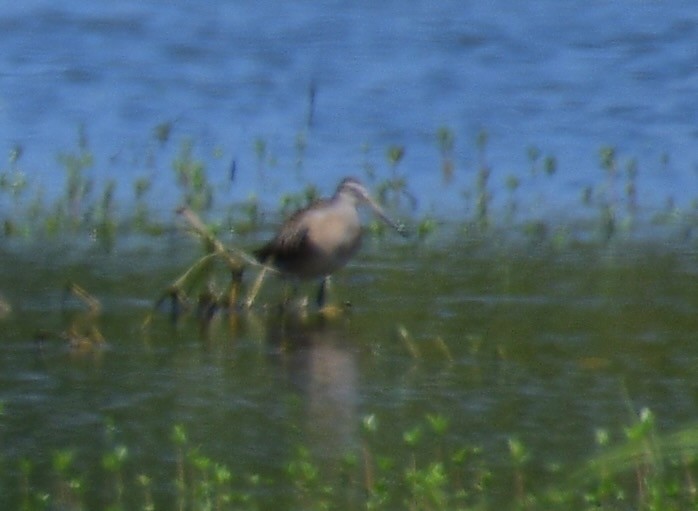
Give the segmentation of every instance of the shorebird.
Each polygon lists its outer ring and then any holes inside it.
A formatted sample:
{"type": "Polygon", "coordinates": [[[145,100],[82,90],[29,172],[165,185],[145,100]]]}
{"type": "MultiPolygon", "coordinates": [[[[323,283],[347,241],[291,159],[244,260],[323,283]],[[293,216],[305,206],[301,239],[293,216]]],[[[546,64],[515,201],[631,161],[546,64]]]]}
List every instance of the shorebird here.
{"type": "Polygon", "coordinates": [[[402,235],[406,237],[406,231],[403,225],[395,222],[388,217],[383,210],[372,198],[364,186],[355,178],[345,178],[339,185],[334,195],[329,199],[321,199],[294,213],[286,220],[274,238],[254,253],[260,262],[273,267],[283,275],[304,280],[323,278],[317,298],[317,305],[321,308],[324,304],[327,283],[330,275],[345,265],[357,251],[361,245],[362,231],[358,210],[359,205],[367,204],[376,215],[402,235]]]}

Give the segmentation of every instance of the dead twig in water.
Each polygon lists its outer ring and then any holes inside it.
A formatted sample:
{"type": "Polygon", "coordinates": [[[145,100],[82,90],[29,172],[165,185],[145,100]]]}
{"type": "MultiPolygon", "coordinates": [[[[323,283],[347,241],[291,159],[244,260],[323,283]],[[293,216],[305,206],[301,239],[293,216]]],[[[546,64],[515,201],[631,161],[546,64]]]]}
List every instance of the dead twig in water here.
{"type": "Polygon", "coordinates": [[[71,296],[75,297],[87,307],[87,311],[81,312],[72,318],[68,327],[60,336],[65,339],[69,342],[71,348],[80,351],[88,351],[96,348],[101,347],[105,344],[105,340],[97,324],[97,320],[101,311],[101,305],[100,301],[81,286],[73,282],[69,282],[66,286],[63,297],[62,304],[62,308],[65,310],[67,299],[71,296]]]}
{"type": "Polygon", "coordinates": [[[65,302],[70,295],[74,296],[87,306],[89,313],[96,315],[100,313],[101,309],[101,304],[98,299],[93,296],[81,286],[73,282],[69,282],[66,286],[63,297],[62,308],[65,308],[65,302]]]}
{"type": "Polygon", "coordinates": [[[214,253],[218,254],[224,258],[233,272],[241,272],[244,267],[244,263],[261,269],[253,285],[244,302],[246,309],[251,307],[260,289],[267,271],[278,273],[277,269],[261,263],[246,252],[236,247],[226,248],[220,240],[211,233],[195,212],[188,207],[185,206],[177,210],[177,213],[183,217],[197,234],[213,247],[214,253]],[[231,253],[235,255],[239,260],[234,258],[231,253]]]}
{"type": "Polygon", "coordinates": [[[267,271],[268,267],[263,265],[263,266],[254,282],[253,286],[247,296],[244,303],[246,308],[249,309],[252,305],[260,289],[267,271]]]}
{"type": "Polygon", "coordinates": [[[221,255],[231,268],[240,270],[244,267],[244,263],[256,266],[262,266],[256,259],[240,249],[233,247],[229,249],[225,247],[221,241],[214,235],[210,231],[195,212],[188,207],[185,206],[178,209],[177,213],[183,217],[197,234],[212,246],[216,254],[221,255]],[[239,259],[234,258],[231,253],[236,255],[239,259]]]}
{"type": "Polygon", "coordinates": [[[190,302],[188,293],[191,287],[210,271],[209,265],[215,258],[221,258],[231,272],[232,279],[231,284],[224,296],[215,299],[214,303],[210,303],[211,294],[199,297],[199,310],[203,299],[208,305],[207,314],[219,307],[234,308],[238,303],[239,290],[241,286],[243,269],[250,265],[261,268],[252,288],[242,303],[245,308],[250,308],[258,293],[267,270],[277,273],[275,269],[260,263],[253,257],[241,249],[234,247],[227,248],[208,228],[201,219],[191,208],[185,206],[178,209],[177,213],[185,220],[195,235],[202,238],[211,251],[197,260],[180,275],[156,300],[152,309],[146,316],[141,326],[144,330],[149,326],[155,313],[168,298],[172,304],[172,319],[177,319],[180,314],[181,308],[188,309],[190,302]]]}

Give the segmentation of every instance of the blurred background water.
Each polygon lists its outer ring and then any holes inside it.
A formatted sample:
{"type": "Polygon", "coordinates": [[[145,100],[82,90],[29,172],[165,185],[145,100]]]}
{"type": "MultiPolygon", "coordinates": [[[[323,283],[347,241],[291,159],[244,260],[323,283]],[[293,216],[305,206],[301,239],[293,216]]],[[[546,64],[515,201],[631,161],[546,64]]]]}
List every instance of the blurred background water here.
{"type": "Polygon", "coordinates": [[[63,175],[56,171],[56,154],[75,145],[79,125],[84,126],[96,159],[94,173],[118,180],[123,195],[136,176],[169,172],[169,161],[146,171],[145,155],[156,124],[173,121],[175,138],[193,137],[214,174],[223,182],[236,161],[236,183],[225,198],[233,200],[264,192],[257,178],[255,143],[262,140],[275,164],[269,175],[272,190],[286,190],[310,181],[329,191],[343,175],[358,174],[369,151],[380,164],[389,145],[403,145],[406,151],[401,167],[425,208],[458,207],[459,193],[444,200],[439,186],[437,130],[444,125],[455,133],[456,188],[471,184],[477,162],[476,135],[481,129],[489,132],[488,163],[495,169],[491,182],[494,194],[505,189],[507,176],[529,173],[528,148],[534,146],[557,159],[557,175],[545,199],[564,209],[578,204],[581,189],[600,180],[599,147],[611,145],[639,163],[638,194],[641,204],[662,205],[669,199],[685,205],[695,198],[698,70],[695,42],[698,38],[698,12],[691,1],[560,2],[545,0],[513,4],[504,1],[382,2],[296,2],[282,5],[272,2],[215,0],[210,2],[148,0],[109,2],[27,0],[3,5],[0,21],[0,151],[22,146],[22,170],[40,177],[48,190],[63,175]],[[304,147],[302,174],[294,173],[300,140],[304,147]]]}

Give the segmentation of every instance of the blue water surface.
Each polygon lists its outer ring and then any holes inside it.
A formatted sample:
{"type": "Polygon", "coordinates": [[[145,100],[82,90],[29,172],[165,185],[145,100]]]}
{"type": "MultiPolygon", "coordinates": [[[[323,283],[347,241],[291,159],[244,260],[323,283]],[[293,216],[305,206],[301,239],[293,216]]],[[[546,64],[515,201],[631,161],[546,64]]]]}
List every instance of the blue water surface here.
{"type": "Polygon", "coordinates": [[[545,201],[566,209],[579,204],[580,191],[603,180],[598,149],[615,145],[622,163],[637,158],[639,203],[659,206],[670,199],[685,205],[695,198],[698,98],[698,11],[692,1],[508,1],[306,2],[151,0],[108,2],[30,0],[4,3],[0,17],[0,149],[6,154],[21,145],[23,172],[38,177],[48,191],[64,180],[55,156],[76,146],[78,127],[83,125],[96,160],[93,171],[101,179],[116,179],[121,194],[128,197],[133,179],[147,175],[163,181],[154,202],[177,192],[170,183],[170,160],[162,158],[149,168],[146,155],[153,150],[153,127],[172,120],[174,145],[190,136],[218,183],[228,181],[235,160],[235,181],[223,197],[230,201],[300,189],[308,181],[329,192],[343,175],[363,175],[367,162],[380,173],[388,172],[385,151],[392,144],[407,149],[400,166],[425,210],[441,211],[461,207],[462,190],[472,186],[480,159],[475,140],[481,129],[489,134],[486,156],[493,196],[503,196],[509,176],[518,176],[524,196],[544,185],[530,178],[528,151],[532,145],[557,159],[556,177],[546,181],[545,201]],[[443,125],[454,132],[456,178],[449,186],[453,193],[444,194],[436,132],[443,125]],[[258,142],[264,140],[267,175],[263,184],[259,177],[258,142]]]}

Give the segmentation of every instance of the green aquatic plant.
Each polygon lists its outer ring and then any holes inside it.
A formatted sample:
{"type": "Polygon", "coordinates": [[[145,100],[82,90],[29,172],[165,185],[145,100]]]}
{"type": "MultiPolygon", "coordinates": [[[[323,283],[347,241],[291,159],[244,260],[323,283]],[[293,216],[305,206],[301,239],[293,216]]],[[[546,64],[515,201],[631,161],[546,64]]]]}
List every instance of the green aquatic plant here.
{"type": "Polygon", "coordinates": [[[202,211],[210,209],[213,203],[213,189],[209,183],[205,165],[203,161],[194,157],[194,142],[190,139],[184,139],[181,144],[179,153],[172,163],[172,167],[175,173],[177,182],[184,194],[183,200],[184,204],[196,211],[202,211]]]}
{"type": "Polygon", "coordinates": [[[8,161],[8,168],[0,172],[0,191],[8,192],[13,201],[16,205],[20,199],[24,194],[28,187],[28,180],[26,174],[19,166],[19,162],[24,151],[22,145],[16,144],[9,150],[8,161]]]}
{"type": "Polygon", "coordinates": [[[155,507],[152,490],[153,483],[152,478],[145,474],[139,474],[136,479],[137,485],[141,487],[143,492],[143,503],[142,507],[143,511],[154,511],[155,507]]]}
{"type": "Polygon", "coordinates": [[[105,454],[102,458],[102,465],[106,472],[112,474],[113,478],[113,486],[114,498],[118,508],[122,508],[125,489],[124,475],[123,471],[125,463],[128,459],[129,451],[127,447],[123,445],[117,445],[110,451],[105,454]]]}
{"type": "Polygon", "coordinates": [[[530,172],[531,176],[536,176],[538,172],[538,167],[537,163],[541,155],[540,149],[534,145],[530,145],[527,150],[527,154],[530,165],[530,172]]]}
{"type": "Polygon", "coordinates": [[[551,155],[546,155],[541,161],[542,151],[536,146],[528,146],[527,153],[530,165],[530,175],[535,178],[541,172],[549,176],[554,175],[557,169],[557,161],[555,157],[551,155]]]}
{"type": "Polygon", "coordinates": [[[392,145],[387,148],[386,152],[386,156],[389,166],[394,174],[395,170],[396,172],[397,167],[402,160],[405,154],[405,150],[404,146],[400,145],[392,145]]]}
{"type": "Polygon", "coordinates": [[[405,500],[406,509],[415,510],[432,510],[449,509],[450,501],[447,485],[448,485],[448,479],[442,462],[434,462],[423,468],[419,469],[415,467],[408,468],[405,473],[405,477],[409,493],[405,500]]]}
{"type": "Polygon", "coordinates": [[[300,191],[295,193],[288,193],[281,196],[280,203],[279,213],[281,217],[287,217],[292,213],[311,204],[320,198],[320,194],[316,186],[309,184],[300,191]]]}
{"type": "MultiPolygon", "coordinates": [[[[539,147],[533,145],[528,147],[527,154],[530,166],[530,170],[527,185],[532,191],[527,202],[528,210],[523,222],[523,231],[531,240],[535,244],[539,245],[548,238],[547,234],[553,227],[548,223],[546,207],[548,201],[541,183],[541,175],[549,179],[553,177],[557,169],[557,159],[551,155],[545,155],[539,147]]],[[[519,179],[515,176],[510,176],[505,183],[510,195],[507,207],[507,215],[509,223],[515,224],[514,220],[518,205],[514,195],[520,184],[519,179]]]]}
{"type": "Polygon", "coordinates": [[[438,437],[442,439],[446,433],[449,427],[450,423],[449,419],[445,416],[440,414],[432,414],[426,413],[426,419],[431,429],[438,437]]]}
{"type": "Polygon", "coordinates": [[[292,482],[298,504],[303,509],[309,509],[328,510],[333,508],[331,503],[334,495],[333,487],[323,480],[318,466],[311,457],[310,450],[303,446],[296,447],[296,455],[286,466],[286,471],[289,478],[292,482]]]}
{"type": "Polygon", "coordinates": [[[372,149],[371,144],[365,143],[361,145],[360,151],[362,158],[361,169],[368,182],[372,182],[376,179],[377,171],[376,166],[371,159],[370,155],[372,149]]]}
{"type": "Polygon", "coordinates": [[[530,458],[528,450],[520,439],[516,437],[509,437],[507,441],[511,460],[514,470],[514,492],[518,501],[522,503],[526,499],[524,469],[530,458]]]}
{"type": "MultiPolygon", "coordinates": [[[[208,510],[219,511],[227,509],[245,509],[254,510],[259,509],[254,497],[255,491],[261,480],[256,474],[249,474],[244,479],[250,488],[238,490],[234,488],[235,475],[228,465],[215,460],[200,449],[191,445],[184,425],[178,423],[172,428],[171,439],[176,451],[175,460],[175,486],[177,490],[176,503],[176,509],[208,510]]],[[[139,476],[139,482],[146,490],[146,507],[153,507],[153,500],[151,490],[152,480],[146,476],[139,476]]]]}
{"type": "Polygon", "coordinates": [[[135,180],[133,186],[134,200],[135,202],[133,218],[133,224],[137,231],[147,231],[150,221],[151,214],[148,205],[148,194],[152,187],[152,180],[146,177],[142,177],[135,180]]]}
{"type": "Polygon", "coordinates": [[[254,150],[257,160],[257,168],[259,176],[264,176],[265,172],[266,163],[268,156],[268,147],[266,139],[261,137],[257,137],[254,142],[254,150]]]}
{"type": "Polygon", "coordinates": [[[543,168],[546,175],[551,176],[555,174],[557,170],[557,160],[553,155],[549,155],[545,157],[543,164],[543,168]]]}
{"type": "Polygon", "coordinates": [[[174,126],[175,121],[170,120],[164,121],[156,125],[153,129],[153,136],[160,146],[164,146],[170,139],[174,126]]]}
{"type": "Polygon", "coordinates": [[[251,194],[241,203],[238,209],[231,207],[227,221],[228,228],[231,233],[236,233],[240,235],[244,235],[256,232],[260,227],[262,216],[260,209],[260,202],[257,194],[251,194]]]}
{"type": "Polygon", "coordinates": [[[455,168],[454,152],[455,144],[455,135],[452,129],[446,126],[442,126],[437,130],[436,137],[437,143],[441,159],[441,170],[443,181],[447,184],[452,181],[455,168]]]}
{"type": "Polygon", "coordinates": [[[185,456],[188,439],[186,431],[182,424],[175,424],[171,434],[171,439],[176,451],[176,471],[175,486],[177,490],[177,496],[180,510],[186,504],[187,484],[185,466],[185,456]]]}
{"type": "MultiPolygon", "coordinates": [[[[608,242],[619,233],[627,234],[633,230],[636,225],[639,208],[638,203],[637,182],[639,167],[636,158],[630,158],[623,164],[615,147],[605,146],[599,150],[600,165],[606,176],[605,182],[598,187],[599,194],[598,203],[600,210],[600,231],[602,241],[608,242]],[[620,193],[621,168],[625,169],[625,179],[624,194],[620,193]]],[[[588,187],[583,198],[585,205],[591,205],[593,196],[592,188],[588,187]]]]}
{"type": "Polygon", "coordinates": [[[375,187],[377,196],[382,204],[386,204],[393,208],[399,208],[402,197],[408,200],[411,209],[415,209],[417,205],[417,198],[408,190],[407,179],[396,174],[380,182],[375,187]]]}
{"type": "Polygon", "coordinates": [[[509,197],[506,208],[506,214],[507,222],[512,224],[515,220],[518,209],[518,202],[516,197],[516,193],[520,186],[520,179],[514,175],[509,175],[506,179],[505,185],[508,192],[509,197]]]}
{"type": "Polygon", "coordinates": [[[489,181],[491,170],[487,162],[487,147],[489,135],[484,129],[477,133],[476,141],[476,145],[478,153],[478,167],[476,172],[475,191],[476,202],[475,209],[475,223],[480,230],[484,230],[490,225],[490,203],[492,197],[489,190],[489,181]]]}
{"type": "MultiPolygon", "coordinates": [[[[398,166],[403,159],[406,151],[403,145],[391,145],[386,148],[385,156],[390,173],[381,179],[379,168],[371,158],[372,146],[366,143],[361,146],[362,160],[361,167],[367,182],[372,183],[371,187],[375,192],[379,202],[392,208],[398,208],[402,206],[403,200],[407,201],[407,205],[412,210],[416,210],[418,203],[417,197],[409,189],[409,183],[407,178],[398,172],[398,166]]],[[[376,222],[368,227],[376,235],[381,235],[384,231],[383,226],[376,222]]]]}
{"type": "Polygon", "coordinates": [[[8,160],[11,170],[16,170],[16,167],[24,152],[24,149],[22,145],[16,142],[9,151],[8,160]]]}
{"type": "Polygon", "coordinates": [[[436,218],[432,216],[427,216],[418,222],[416,232],[419,239],[422,240],[433,234],[438,227],[438,222],[436,218]]]}
{"type": "Polygon", "coordinates": [[[638,170],[638,164],[636,158],[632,158],[627,162],[626,169],[626,183],[625,187],[627,207],[627,212],[631,223],[634,223],[638,210],[637,184],[638,170]]]}
{"type": "Polygon", "coordinates": [[[100,202],[96,205],[96,209],[94,213],[94,219],[93,236],[107,249],[111,248],[115,242],[117,226],[115,215],[114,197],[116,188],[116,182],[110,179],[105,185],[100,202]]]}
{"type": "MultiPolygon", "coordinates": [[[[152,128],[145,155],[133,155],[134,165],[144,165],[147,173],[124,185],[120,180],[98,181],[93,172],[100,164],[92,150],[85,126],[78,126],[76,146],[57,151],[58,184],[49,191],[40,183],[34,182],[24,167],[27,149],[20,141],[11,146],[4,167],[0,172],[0,233],[6,237],[33,239],[46,235],[57,237],[69,233],[86,234],[109,251],[115,244],[118,233],[137,233],[158,236],[167,231],[166,222],[171,211],[183,203],[199,213],[205,211],[237,233],[253,233],[262,223],[251,219],[263,216],[251,207],[245,216],[245,201],[218,206],[219,198],[232,188],[231,179],[214,184],[207,169],[207,159],[224,157],[224,149],[218,145],[207,155],[199,155],[196,140],[184,137],[179,147],[170,148],[176,121],[165,121],[152,128]],[[159,201],[154,208],[152,194],[156,188],[161,156],[171,154],[172,177],[181,191],[181,196],[159,201]],[[124,188],[133,190],[128,204],[119,203],[116,191],[124,188]]],[[[647,228],[653,232],[672,232],[679,241],[689,241],[694,234],[695,212],[672,197],[667,198],[666,207],[649,206],[647,210],[640,209],[640,162],[634,158],[625,158],[612,144],[599,148],[597,158],[602,172],[580,185],[579,195],[584,209],[577,218],[574,211],[567,215],[551,216],[542,181],[557,176],[559,163],[556,157],[534,144],[526,147],[521,169],[507,169],[508,177],[500,182],[489,160],[490,135],[483,129],[474,137],[475,161],[465,183],[454,183],[443,193],[455,193],[466,197],[465,219],[470,237],[493,233],[488,228],[504,226],[496,236],[517,238],[525,225],[535,225],[533,242],[539,242],[538,232],[549,233],[542,240],[558,243],[552,233],[566,233],[563,242],[591,239],[603,245],[647,228]],[[506,195],[501,202],[495,195],[501,189],[506,195]]],[[[411,177],[401,171],[410,148],[401,144],[388,145],[382,154],[384,165],[375,164],[369,143],[361,145],[361,164],[365,178],[385,206],[416,211],[422,193],[413,193],[411,177]]],[[[453,170],[456,132],[447,126],[441,126],[433,133],[443,173],[447,180],[453,170]]],[[[256,155],[260,172],[274,163],[268,139],[260,137],[252,140],[251,152],[256,155]]],[[[434,208],[416,230],[423,240],[449,214],[434,208]]],[[[304,160],[310,132],[305,128],[296,134],[295,157],[297,167],[304,160]]],[[[290,211],[304,202],[303,192],[282,197],[282,212],[290,211]]],[[[660,159],[660,171],[666,171],[671,158],[665,154],[660,159]]],[[[379,238],[384,230],[377,222],[368,228],[379,238]]]]}
{"type": "Polygon", "coordinates": [[[295,160],[295,167],[299,172],[303,167],[308,144],[307,136],[307,132],[303,131],[299,131],[296,136],[295,141],[295,149],[296,153],[295,160]]]}
{"type": "Polygon", "coordinates": [[[478,169],[476,184],[476,194],[477,198],[476,203],[476,221],[478,226],[483,230],[488,227],[490,220],[490,216],[489,212],[490,208],[491,195],[488,190],[488,183],[490,175],[490,167],[482,166],[478,169]]]}
{"type": "Polygon", "coordinates": [[[601,205],[601,225],[602,239],[607,242],[612,238],[616,230],[617,211],[616,179],[618,166],[615,146],[604,146],[599,150],[600,164],[606,175],[606,183],[604,186],[604,195],[601,205]]]}
{"type": "Polygon", "coordinates": [[[65,508],[73,508],[84,499],[84,479],[79,475],[75,466],[75,450],[66,448],[57,451],[53,453],[52,462],[52,468],[55,475],[56,494],[54,498],[57,506],[65,508]]]}
{"type": "Polygon", "coordinates": [[[308,87],[308,105],[306,121],[306,128],[310,129],[314,126],[314,122],[316,107],[317,85],[316,80],[311,80],[308,87]]]}
{"type": "Polygon", "coordinates": [[[90,149],[85,126],[80,125],[78,135],[78,143],[75,151],[59,153],[58,160],[65,170],[66,175],[65,200],[63,204],[59,203],[59,210],[65,210],[73,226],[76,227],[80,225],[88,197],[93,187],[93,180],[87,175],[87,171],[94,166],[94,156],[90,149]]]}
{"type": "MultiPolygon", "coordinates": [[[[397,171],[398,166],[404,157],[405,151],[404,146],[398,145],[391,145],[386,150],[386,158],[390,171],[389,176],[375,184],[374,187],[380,203],[385,204],[392,208],[400,208],[403,199],[407,200],[409,206],[411,210],[415,210],[417,206],[417,198],[409,191],[407,178],[397,171]]],[[[375,224],[371,229],[374,234],[379,235],[384,232],[383,226],[375,224]]],[[[372,165],[366,171],[371,181],[376,177],[372,165]]]]}
{"type": "Polygon", "coordinates": [[[583,467],[573,473],[570,479],[573,488],[584,487],[583,500],[587,505],[605,509],[624,509],[629,508],[643,510],[668,509],[694,509],[698,502],[698,495],[694,481],[698,470],[696,455],[698,451],[698,428],[693,424],[669,435],[658,434],[656,417],[650,409],[642,408],[635,416],[632,423],[623,429],[624,442],[619,445],[613,445],[611,434],[606,428],[597,428],[595,435],[599,453],[586,462],[583,467]]]}
{"type": "MultiPolygon", "coordinates": [[[[426,414],[423,420],[402,431],[394,432],[382,427],[375,413],[361,417],[361,443],[355,453],[346,453],[337,471],[323,470],[321,463],[307,446],[301,443],[295,446],[281,463],[282,470],[265,475],[235,468],[207,453],[206,446],[193,442],[184,424],[174,424],[170,437],[169,471],[150,476],[151,466],[136,466],[132,477],[125,467],[139,446],[128,446],[114,441],[114,423],[106,424],[108,445],[97,468],[89,469],[79,450],[69,447],[58,449],[51,454],[50,473],[45,484],[39,477],[35,462],[25,458],[18,460],[19,483],[17,493],[22,509],[87,509],[97,504],[100,509],[128,509],[255,510],[264,509],[281,498],[287,507],[302,509],[407,509],[411,510],[478,509],[582,510],[599,509],[612,510],[637,509],[642,511],[692,509],[698,504],[694,481],[698,466],[698,429],[692,426],[663,437],[657,433],[656,419],[649,409],[642,409],[633,423],[623,429],[624,443],[614,448],[608,429],[596,429],[596,441],[600,452],[569,477],[563,467],[551,467],[548,475],[552,486],[526,488],[526,477],[531,469],[533,455],[517,436],[508,437],[508,448],[514,479],[512,498],[506,505],[491,484],[496,474],[487,466],[483,448],[464,445],[450,434],[451,421],[443,414],[426,414]],[[404,451],[385,447],[385,439],[394,434],[401,435],[404,451]],[[89,482],[101,485],[101,490],[88,497],[88,470],[89,482]],[[174,492],[156,493],[156,488],[172,488],[174,492]]],[[[6,463],[0,466],[0,474],[9,468],[6,463]]]]}

